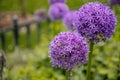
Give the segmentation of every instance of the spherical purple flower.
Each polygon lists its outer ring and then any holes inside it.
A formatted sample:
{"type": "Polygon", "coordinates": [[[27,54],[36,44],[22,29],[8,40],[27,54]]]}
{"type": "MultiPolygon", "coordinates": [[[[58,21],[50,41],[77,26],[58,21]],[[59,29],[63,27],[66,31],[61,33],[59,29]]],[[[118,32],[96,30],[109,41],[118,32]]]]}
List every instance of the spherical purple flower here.
{"type": "Polygon", "coordinates": [[[111,6],[119,4],[120,6],[120,0],[109,0],[111,6]]]}
{"type": "Polygon", "coordinates": [[[51,4],[58,3],[65,3],[67,1],[65,0],[49,0],[47,1],[51,4]]]}
{"type": "Polygon", "coordinates": [[[47,11],[44,9],[39,9],[41,10],[37,10],[34,15],[34,18],[39,21],[41,21],[41,22],[46,20],[47,18],[47,11]]]}
{"type": "Polygon", "coordinates": [[[114,32],[116,24],[116,18],[112,10],[107,6],[101,3],[95,2],[91,2],[87,4],[86,4],[79,9],[79,12],[78,10],[76,17],[75,15],[74,25],[77,29],[78,33],[79,33],[83,36],[92,41],[96,42],[105,41],[111,37],[114,32]]]}
{"type": "Polygon", "coordinates": [[[87,44],[83,37],[77,34],[70,32],[65,32],[61,33],[56,37],[55,38],[51,43],[50,46],[50,55],[51,61],[53,66],[56,67],[62,68],[68,70],[72,70],[74,67],[75,66],[79,65],[79,63],[83,63],[82,64],[86,63],[86,62],[88,58],[87,56],[88,48],[87,44]]]}
{"type": "Polygon", "coordinates": [[[59,20],[63,18],[63,17],[69,10],[66,4],[60,3],[56,3],[52,5],[51,6],[49,10],[49,16],[51,20],[59,20]]]}
{"type": "Polygon", "coordinates": [[[73,27],[73,22],[75,17],[73,16],[75,16],[77,11],[71,11],[69,12],[65,15],[63,19],[63,23],[66,25],[69,30],[74,31],[75,29],[74,25],[73,27]]]}

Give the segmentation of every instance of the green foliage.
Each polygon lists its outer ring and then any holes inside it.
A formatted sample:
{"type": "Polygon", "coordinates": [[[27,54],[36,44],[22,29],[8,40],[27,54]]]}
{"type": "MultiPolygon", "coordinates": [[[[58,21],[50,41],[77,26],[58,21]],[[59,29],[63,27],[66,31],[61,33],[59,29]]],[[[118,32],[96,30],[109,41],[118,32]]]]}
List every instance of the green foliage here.
{"type": "MultiPolygon", "coordinates": [[[[50,58],[49,60],[47,50],[43,51],[40,51],[42,50],[38,48],[40,47],[37,47],[33,50],[36,52],[28,51],[21,51],[19,55],[13,54],[9,54],[7,59],[10,61],[5,64],[7,64],[5,69],[4,72],[5,72],[4,75],[4,79],[7,80],[65,80],[65,75],[64,71],[60,69],[52,68],[50,61],[50,58]]],[[[84,75],[80,72],[82,71],[77,72],[78,69],[75,69],[73,73],[74,73],[74,75],[73,79],[77,80],[81,77],[82,80],[83,80],[84,76],[83,78],[84,75]],[[79,76],[80,75],[82,76],[79,76]]]]}
{"type": "MultiPolygon", "coordinates": [[[[34,45],[32,49],[27,49],[20,48],[20,50],[19,54],[14,54],[17,52],[13,52],[9,54],[7,54],[7,60],[6,67],[4,71],[4,79],[7,80],[65,80],[65,73],[64,71],[60,69],[54,68],[51,65],[50,60],[48,56],[49,51],[48,47],[49,43],[54,37],[56,35],[60,32],[62,31],[66,31],[66,29],[63,24],[60,23],[62,22],[52,22],[50,26],[49,27],[44,25],[41,29],[41,39],[40,44],[36,46],[34,42],[35,42],[35,39],[31,40],[34,45]],[[49,33],[49,29],[50,27],[50,31],[49,33]],[[57,25],[58,24],[60,25],[57,25]],[[49,34],[51,35],[48,35],[49,34]]],[[[120,33],[119,35],[116,33],[119,33],[119,26],[120,24],[118,24],[116,31],[113,37],[106,43],[100,43],[95,45],[93,55],[92,72],[92,80],[116,80],[120,77],[119,68],[120,58],[119,60],[120,54],[119,56],[120,49],[119,45],[120,45],[119,39],[120,33]]],[[[87,65],[86,65],[79,68],[75,68],[73,71],[73,80],[85,80],[86,71],[87,65]]],[[[35,38],[35,29],[31,31],[32,36],[30,36],[35,38]]],[[[21,38],[25,36],[25,35],[24,31],[21,35],[21,38]]],[[[27,43],[25,42],[23,41],[23,43],[27,43]]],[[[21,43],[22,45],[22,42],[21,43]]]]}
{"type": "MultiPolygon", "coordinates": [[[[50,5],[49,5],[47,1],[49,0],[25,0],[26,8],[27,12],[32,13],[34,13],[35,10],[40,8],[44,8],[48,9],[50,5]]],[[[20,7],[19,0],[0,0],[0,11],[18,11],[19,12],[20,11],[20,7]]],[[[79,9],[81,5],[85,4],[86,2],[90,2],[94,0],[73,0],[75,1],[71,0],[67,0],[67,3],[71,10],[72,9],[79,9]]],[[[108,2],[103,0],[99,2],[104,2],[104,3],[108,4],[108,2]]]]}
{"type": "MultiPolygon", "coordinates": [[[[14,45],[14,41],[13,34],[12,32],[7,33],[6,40],[7,58],[6,66],[4,70],[4,79],[7,80],[65,80],[65,71],[60,69],[54,68],[51,65],[50,60],[48,56],[49,51],[48,47],[50,42],[59,32],[67,30],[63,24],[59,21],[57,22],[53,22],[49,25],[48,25],[45,23],[43,23],[40,31],[40,43],[37,42],[37,36],[36,27],[32,28],[31,29],[31,34],[30,38],[31,42],[30,49],[26,48],[26,40],[27,42],[26,36],[26,32],[23,28],[23,30],[20,29],[19,54],[15,54],[16,52],[14,45]]],[[[117,24],[116,31],[111,39],[105,43],[100,43],[95,45],[93,54],[92,69],[92,80],[120,80],[120,35],[120,23],[118,23],[117,24]]],[[[0,0],[0,11],[17,11],[21,10],[19,8],[18,0],[0,0]]],[[[48,6],[47,0],[26,0],[27,10],[30,13],[32,13],[38,8],[44,7],[48,9],[49,5],[48,6]]],[[[73,71],[73,75],[72,80],[85,80],[86,78],[86,71],[87,65],[83,65],[83,66],[79,68],[75,68],[73,71]]],[[[69,5],[70,9],[77,9],[83,4],[89,1],[89,0],[68,0],[67,3],[69,5]]],[[[119,16],[120,11],[119,6],[116,6],[112,9],[114,10],[116,15],[117,15],[118,21],[119,22],[120,18],[120,14],[119,16]]],[[[103,2],[107,3],[107,1],[100,0],[103,2]]]]}

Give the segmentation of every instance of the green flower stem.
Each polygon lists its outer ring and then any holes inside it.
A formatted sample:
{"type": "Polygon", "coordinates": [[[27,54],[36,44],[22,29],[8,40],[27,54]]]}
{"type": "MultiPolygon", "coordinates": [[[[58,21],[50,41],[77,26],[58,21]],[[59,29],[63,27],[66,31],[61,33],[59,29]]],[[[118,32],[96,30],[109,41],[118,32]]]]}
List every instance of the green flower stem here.
{"type": "Polygon", "coordinates": [[[71,77],[72,79],[72,75],[71,71],[66,71],[66,77],[67,79],[65,80],[72,80],[71,77]]]}
{"type": "Polygon", "coordinates": [[[90,51],[88,55],[89,55],[88,60],[88,61],[87,74],[87,80],[91,80],[91,76],[90,78],[91,74],[91,66],[92,60],[92,56],[94,44],[91,40],[90,45],[90,51]]]}

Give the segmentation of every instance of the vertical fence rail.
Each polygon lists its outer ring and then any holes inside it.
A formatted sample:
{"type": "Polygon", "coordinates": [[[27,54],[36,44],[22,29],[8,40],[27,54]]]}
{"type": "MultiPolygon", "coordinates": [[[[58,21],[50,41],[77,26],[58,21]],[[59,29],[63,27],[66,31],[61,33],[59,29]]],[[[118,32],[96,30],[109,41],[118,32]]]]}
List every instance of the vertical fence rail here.
{"type": "MultiPolygon", "coordinates": [[[[47,29],[48,27],[47,32],[49,35],[52,31],[51,26],[50,27],[51,22],[50,18],[47,18],[47,24],[46,22],[47,26],[47,29]]],[[[48,37],[49,41],[51,40],[51,35],[48,37]]]]}
{"type": "Polygon", "coordinates": [[[13,17],[14,29],[14,34],[15,46],[18,46],[19,44],[19,33],[18,22],[17,23],[18,17],[16,16],[13,17]]]}
{"type": "Polygon", "coordinates": [[[13,30],[14,36],[15,48],[15,54],[18,54],[19,52],[19,47],[18,49],[19,43],[19,29],[18,22],[18,18],[19,17],[15,16],[13,18],[14,29],[13,30]]]}
{"type": "Polygon", "coordinates": [[[1,46],[3,51],[5,51],[6,50],[5,45],[5,32],[2,31],[1,34],[1,46]]]}
{"type": "Polygon", "coordinates": [[[30,24],[28,24],[26,25],[27,33],[27,46],[29,49],[31,45],[30,42],[31,42],[30,39],[30,24]]]}
{"type": "Polygon", "coordinates": [[[0,80],[3,80],[3,73],[5,65],[6,59],[5,52],[4,51],[0,51],[0,80]]]}
{"type": "Polygon", "coordinates": [[[40,35],[41,27],[41,23],[39,22],[37,22],[37,43],[41,42],[40,41],[40,35]]]}
{"type": "Polygon", "coordinates": [[[51,31],[50,25],[51,21],[48,17],[47,19],[47,23],[48,29],[48,33],[52,32],[51,31]]]}

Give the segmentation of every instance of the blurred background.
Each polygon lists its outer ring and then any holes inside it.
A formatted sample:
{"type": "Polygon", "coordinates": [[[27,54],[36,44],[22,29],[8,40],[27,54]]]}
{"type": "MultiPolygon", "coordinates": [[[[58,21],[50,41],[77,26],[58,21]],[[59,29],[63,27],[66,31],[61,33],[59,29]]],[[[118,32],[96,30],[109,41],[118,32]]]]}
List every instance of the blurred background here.
{"type": "MultiPolygon", "coordinates": [[[[3,50],[4,51],[6,55],[6,61],[3,73],[3,80],[65,80],[65,71],[61,69],[59,69],[53,68],[50,62],[49,53],[49,44],[52,39],[60,32],[62,32],[67,31],[67,30],[64,24],[60,21],[54,22],[49,20],[49,18],[46,18],[46,20],[41,22],[35,20],[34,17],[35,12],[40,9],[44,9],[46,12],[46,15],[50,6],[47,0],[0,0],[0,48],[1,54],[3,50]]],[[[95,45],[93,56],[92,71],[92,80],[120,80],[120,5],[116,5],[112,7],[112,8],[115,13],[117,17],[118,22],[117,23],[116,30],[112,38],[105,43],[100,43],[95,45]]],[[[87,65],[84,65],[79,68],[75,68],[73,71],[72,77],[73,79],[71,80],[85,80],[86,78],[86,71],[87,65]]],[[[93,0],[67,0],[67,4],[70,9],[71,10],[78,9],[84,4],[88,2],[95,1],[93,0]]],[[[109,1],[107,0],[98,0],[98,1],[106,4],[109,5],[109,1]]]]}

